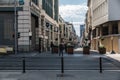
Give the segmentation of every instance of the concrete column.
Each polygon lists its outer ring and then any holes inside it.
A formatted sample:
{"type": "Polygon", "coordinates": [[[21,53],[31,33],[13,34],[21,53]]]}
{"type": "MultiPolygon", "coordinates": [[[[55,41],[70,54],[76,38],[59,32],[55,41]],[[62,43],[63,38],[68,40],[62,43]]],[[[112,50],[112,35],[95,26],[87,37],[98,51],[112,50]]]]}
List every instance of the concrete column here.
{"type": "Polygon", "coordinates": [[[42,35],[41,40],[41,52],[43,52],[44,40],[44,25],[45,27],[44,23],[45,25],[44,21],[45,23],[44,18],[45,17],[41,16],[41,37],[42,35]]]}
{"type": "Polygon", "coordinates": [[[108,34],[112,34],[112,22],[109,22],[108,30],[108,34]]]}
{"type": "Polygon", "coordinates": [[[29,51],[30,42],[29,44],[30,40],[29,39],[29,32],[31,28],[31,18],[30,7],[28,6],[24,6],[23,9],[23,11],[18,11],[18,31],[20,34],[20,38],[18,40],[18,50],[21,51],[29,51]]]}
{"type": "Polygon", "coordinates": [[[100,32],[100,36],[102,36],[102,26],[99,27],[100,32]]]}
{"type": "Polygon", "coordinates": [[[119,51],[118,52],[120,53],[120,36],[118,39],[118,49],[119,51]]]}
{"type": "Polygon", "coordinates": [[[98,48],[98,40],[96,38],[96,42],[94,43],[96,43],[95,48],[96,46],[95,50],[99,49],[98,48]]]}
{"type": "Polygon", "coordinates": [[[29,6],[30,4],[30,2],[29,4],[30,0],[24,0],[24,4],[25,6],[29,6]]]}
{"type": "MultiPolygon", "coordinates": [[[[118,23],[118,34],[120,34],[120,20],[118,23]]],[[[119,37],[119,41],[118,39],[119,43],[118,41],[119,45],[118,48],[119,46],[118,50],[119,48],[119,54],[120,52],[120,35],[119,37]]]]}
{"type": "Polygon", "coordinates": [[[60,41],[60,31],[58,26],[58,34],[57,32],[58,36],[58,45],[60,41]]]}
{"type": "Polygon", "coordinates": [[[118,34],[120,34],[120,20],[118,23],[118,34]]]}
{"type": "Polygon", "coordinates": [[[53,24],[52,33],[52,39],[54,43],[55,41],[55,34],[54,30],[55,26],[53,24]]]}
{"type": "Polygon", "coordinates": [[[96,37],[98,37],[98,28],[96,28],[96,37]]]}
{"type": "Polygon", "coordinates": [[[49,25],[49,32],[48,36],[49,46],[50,48],[51,40],[51,25],[49,25]]]}
{"type": "Polygon", "coordinates": [[[39,17],[39,36],[41,36],[41,17],[39,17]]]}
{"type": "Polygon", "coordinates": [[[45,21],[45,16],[44,18],[43,29],[43,51],[45,51],[45,33],[46,35],[45,28],[46,30],[45,21]]]}

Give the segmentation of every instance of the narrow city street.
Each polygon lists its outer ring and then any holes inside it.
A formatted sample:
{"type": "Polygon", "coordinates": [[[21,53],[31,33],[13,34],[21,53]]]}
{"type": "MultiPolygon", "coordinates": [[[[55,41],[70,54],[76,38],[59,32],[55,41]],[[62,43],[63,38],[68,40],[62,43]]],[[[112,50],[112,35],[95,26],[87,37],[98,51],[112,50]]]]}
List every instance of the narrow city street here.
{"type": "Polygon", "coordinates": [[[120,80],[120,9],[120,0],[0,0],[0,80],[120,80]]]}
{"type": "MultiPolygon", "coordinates": [[[[63,59],[64,57],[63,64],[61,64],[61,56],[60,56],[57,54],[51,54],[50,52],[44,53],[38,54],[40,53],[32,53],[29,55],[29,53],[25,53],[27,54],[25,57],[25,54],[12,55],[4,56],[0,56],[0,80],[3,80],[9,78],[9,80],[39,80],[40,77],[43,80],[47,80],[45,79],[52,80],[81,80],[79,79],[86,80],[108,80],[106,79],[115,80],[119,80],[119,77],[116,75],[120,74],[120,67],[114,63],[114,61],[110,60],[112,59],[106,56],[107,55],[103,55],[97,54],[99,53],[95,51],[91,51],[90,54],[91,55],[83,55],[82,51],[83,50],[79,48],[74,50],[74,54],[68,54],[64,53],[63,59]],[[64,73],[62,77],[60,76],[61,72],[61,65],[65,66],[64,67],[64,73]],[[22,73],[23,71],[23,58],[25,61],[25,65],[26,73],[22,73]],[[102,73],[100,73],[100,56],[102,59],[102,73]],[[108,77],[108,75],[112,75],[112,77],[108,77]],[[96,78],[98,77],[99,79],[96,78]],[[32,55],[33,54],[35,55],[32,55]],[[13,76],[10,76],[11,75],[13,76]],[[101,77],[103,78],[100,78],[101,77]],[[111,79],[112,78],[114,79],[111,79]]],[[[119,65],[119,62],[118,63],[119,65]]]]}
{"type": "MultiPolygon", "coordinates": [[[[1,57],[0,60],[0,70],[22,70],[23,66],[23,59],[24,59],[26,64],[25,65],[27,70],[61,70],[61,56],[58,56],[55,54],[56,55],[52,54],[55,56],[43,56],[40,54],[39,56],[39,54],[35,56],[23,57],[18,56],[18,57],[9,56],[1,57]]],[[[75,53],[72,57],[72,55],[67,55],[67,54],[63,57],[64,59],[64,69],[67,70],[99,70],[99,65],[100,59],[99,61],[100,56],[102,57],[102,62],[104,71],[105,70],[117,70],[115,69],[119,70],[120,68],[115,65],[105,56],[98,55],[99,54],[95,55],[96,54],[92,55],[88,55],[76,54],[75,56],[75,53]]]]}

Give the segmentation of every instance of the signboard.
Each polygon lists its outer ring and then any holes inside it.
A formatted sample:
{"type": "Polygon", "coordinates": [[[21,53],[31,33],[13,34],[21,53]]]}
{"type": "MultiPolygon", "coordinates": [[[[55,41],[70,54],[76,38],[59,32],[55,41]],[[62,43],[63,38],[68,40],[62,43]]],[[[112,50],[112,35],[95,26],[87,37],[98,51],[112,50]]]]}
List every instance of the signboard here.
{"type": "Polygon", "coordinates": [[[19,0],[19,5],[24,5],[24,0],[19,0]]]}

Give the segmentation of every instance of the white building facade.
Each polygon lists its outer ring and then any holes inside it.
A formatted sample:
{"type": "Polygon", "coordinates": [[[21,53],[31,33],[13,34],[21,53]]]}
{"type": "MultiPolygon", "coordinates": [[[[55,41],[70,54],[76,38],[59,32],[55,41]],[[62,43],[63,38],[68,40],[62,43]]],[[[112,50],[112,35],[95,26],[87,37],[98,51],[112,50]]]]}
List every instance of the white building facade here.
{"type": "Polygon", "coordinates": [[[119,12],[120,5],[120,1],[118,0],[89,0],[87,1],[91,1],[92,8],[91,11],[92,21],[91,19],[92,23],[92,39],[91,43],[92,45],[92,49],[94,49],[98,50],[98,47],[100,46],[100,42],[101,43],[105,46],[107,51],[110,52],[113,50],[118,53],[120,52],[120,36],[119,38],[120,30],[120,10],[119,12]],[[100,39],[101,37],[105,39],[101,40],[100,39]]]}

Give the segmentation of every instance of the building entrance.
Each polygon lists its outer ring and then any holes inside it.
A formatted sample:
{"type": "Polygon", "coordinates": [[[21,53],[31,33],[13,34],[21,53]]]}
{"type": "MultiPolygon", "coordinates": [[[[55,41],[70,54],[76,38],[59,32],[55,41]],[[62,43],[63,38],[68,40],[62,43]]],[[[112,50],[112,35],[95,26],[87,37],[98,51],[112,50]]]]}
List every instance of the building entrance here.
{"type": "Polygon", "coordinates": [[[10,46],[14,47],[14,12],[0,12],[0,46],[10,46]]]}
{"type": "Polygon", "coordinates": [[[31,44],[31,49],[32,51],[36,51],[37,50],[38,51],[39,47],[38,49],[39,45],[39,38],[38,34],[39,36],[38,31],[39,31],[38,28],[39,28],[38,17],[32,14],[31,19],[31,29],[32,33],[31,44]]]}

